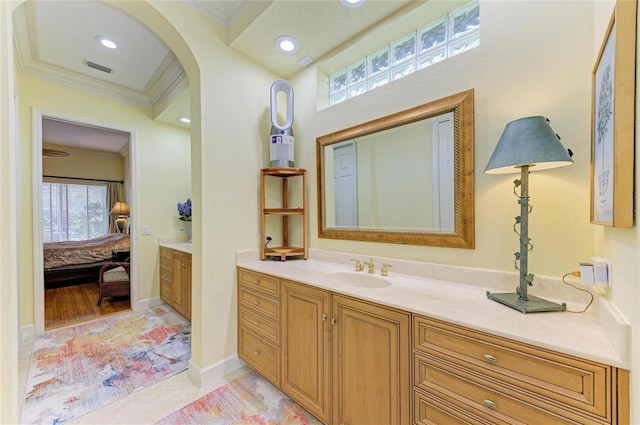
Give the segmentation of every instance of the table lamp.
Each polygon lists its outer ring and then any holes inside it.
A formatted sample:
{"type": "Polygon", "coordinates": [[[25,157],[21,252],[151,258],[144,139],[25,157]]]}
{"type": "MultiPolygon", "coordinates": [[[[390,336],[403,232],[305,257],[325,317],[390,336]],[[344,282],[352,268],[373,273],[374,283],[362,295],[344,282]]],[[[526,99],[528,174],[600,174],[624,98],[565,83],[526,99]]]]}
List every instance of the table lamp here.
{"type": "Polygon", "coordinates": [[[522,313],[557,311],[566,311],[566,303],[559,304],[536,297],[528,294],[528,286],[532,286],[534,275],[528,273],[528,253],[533,246],[528,235],[528,216],[531,211],[529,200],[528,186],[529,172],[566,166],[572,164],[571,151],[564,148],[559,138],[549,125],[549,120],[541,116],[525,117],[508,123],[487,165],[484,172],[488,174],[499,174],[520,172],[520,179],[514,181],[514,193],[518,198],[520,206],[520,216],[515,217],[514,232],[519,235],[520,243],[520,250],[514,254],[516,259],[515,266],[520,275],[519,285],[514,293],[487,293],[488,298],[520,311],[522,313]],[[520,195],[516,192],[520,186],[520,195]],[[515,229],[519,223],[520,230],[515,229]]]}
{"type": "Polygon", "coordinates": [[[130,215],[130,211],[129,207],[127,203],[123,201],[117,201],[112,208],[110,215],[114,216],[118,216],[115,222],[116,226],[120,233],[124,233],[124,229],[127,223],[126,217],[130,215]]]}

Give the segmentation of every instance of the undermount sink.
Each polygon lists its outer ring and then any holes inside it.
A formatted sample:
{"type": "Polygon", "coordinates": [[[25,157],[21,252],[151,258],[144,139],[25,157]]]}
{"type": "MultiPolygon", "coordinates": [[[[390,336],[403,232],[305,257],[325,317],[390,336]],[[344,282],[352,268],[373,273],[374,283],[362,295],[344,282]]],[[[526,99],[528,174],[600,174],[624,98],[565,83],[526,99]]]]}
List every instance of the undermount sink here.
{"type": "Polygon", "coordinates": [[[379,276],[362,272],[340,271],[335,272],[329,272],[322,275],[324,279],[333,283],[365,288],[382,288],[391,286],[392,284],[389,280],[379,276]]]}

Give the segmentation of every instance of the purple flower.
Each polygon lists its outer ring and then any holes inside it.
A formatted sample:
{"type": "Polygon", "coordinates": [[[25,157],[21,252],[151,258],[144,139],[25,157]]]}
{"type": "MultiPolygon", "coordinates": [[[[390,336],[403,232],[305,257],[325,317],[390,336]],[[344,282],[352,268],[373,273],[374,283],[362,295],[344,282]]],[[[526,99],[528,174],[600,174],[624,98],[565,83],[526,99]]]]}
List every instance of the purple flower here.
{"type": "Polygon", "coordinates": [[[178,203],[177,206],[178,211],[179,215],[179,219],[183,221],[191,221],[192,211],[192,204],[190,198],[184,203],[178,203]]]}

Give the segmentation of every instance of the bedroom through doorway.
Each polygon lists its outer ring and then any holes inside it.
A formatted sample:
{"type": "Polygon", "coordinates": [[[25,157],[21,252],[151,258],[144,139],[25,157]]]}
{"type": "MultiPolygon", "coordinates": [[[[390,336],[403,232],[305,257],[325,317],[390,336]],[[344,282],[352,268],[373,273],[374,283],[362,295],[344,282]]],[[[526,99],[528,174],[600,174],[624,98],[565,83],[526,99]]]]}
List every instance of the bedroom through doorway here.
{"type": "Polygon", "coordinates": [[[130,270],[132,246],[128,218],[133,215],[131,141],[133,132],[77,117],[48,114],[41,116],[39,144],[35,133],[33,143],[42,147],[34,150],[34,172],[35,176],[36,152],[42,151],[39,171],[40,179],[34,183],[34,258],[34,268],[36,332],[84,322],[131,309],[131,285],[130,270]],[[114,276],[117,283],[102,284],[102,294],[99,281],[114,281],[114,276]]]}

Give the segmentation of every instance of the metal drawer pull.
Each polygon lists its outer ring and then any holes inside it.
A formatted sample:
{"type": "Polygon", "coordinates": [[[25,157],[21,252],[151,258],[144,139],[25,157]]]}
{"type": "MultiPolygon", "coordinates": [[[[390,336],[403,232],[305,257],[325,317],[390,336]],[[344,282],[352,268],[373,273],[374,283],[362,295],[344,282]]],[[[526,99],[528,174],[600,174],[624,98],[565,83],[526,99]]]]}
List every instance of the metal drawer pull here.
{"type": "Polygon", "coordinates": [[[485,406],[486,406],[492,409],[496,409],[497,407],[496,403],[490,400],[486,399],[484,401],[485,406]]]}
{"type": "Polygon", "coordinates": [[[336,320],[335,318],[331,318],[331,323],[332,327],[334,324],[335,326],[336,320]]]}
{"type": "Polygon", "coordinates": [[[257,327],[259,327],[260,323],[257,321],[253,324],[257,327]]]}
{"type": "Polygon", "coordinates": [[[255,285],[256,283],[256,285],[260,283],[260,280],[256,279],[254,282],[255,285]]]}
{"type": "MultiPolygon", "coordinates": [[[[260,351],[256,351],[255,350],[254,355],[258,356],[260,353],[260,351]]],[[[485,402],[486,404],[486,401],[485,402]]]]}
{"type": "Polygon", "coordinates": [[[322,320],[323,322],[326,321],[327,317],[327,315],[325,314],[322,315],[322,320]]]}
{"type": "Polygon", "coordinates": [[[497,360],[494,356],[487,354],[485,354],[484,357],[485,360],[491,363],[495,363],[497,360]]]}
{"type": "Polygon", "coordinates": [[[254,301],[255,306],[256,305],[259,305],[259,301],[254,301]]]}

